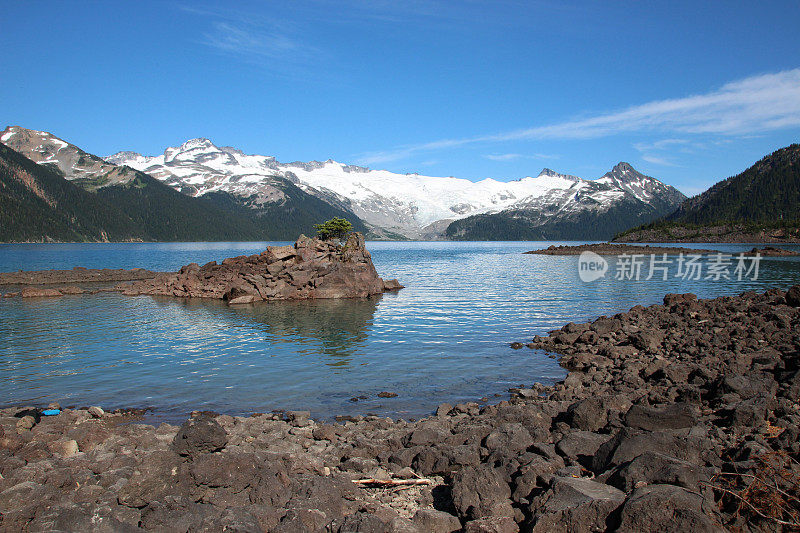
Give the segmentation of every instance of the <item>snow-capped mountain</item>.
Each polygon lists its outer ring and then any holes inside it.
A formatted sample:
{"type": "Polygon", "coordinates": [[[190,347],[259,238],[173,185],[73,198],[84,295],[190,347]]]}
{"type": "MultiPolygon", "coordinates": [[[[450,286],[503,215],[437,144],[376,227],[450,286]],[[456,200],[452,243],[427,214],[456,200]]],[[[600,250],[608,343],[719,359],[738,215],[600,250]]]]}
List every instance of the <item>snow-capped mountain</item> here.
{"type": "Polygon", "coordinates": [[[63,174],[66,179],[77,182],[87,189],[95,189],[110,185],[124,184],[135,178],[135,173],[128,169],[111,164],[98,157],[88,153],[48,132],[27,129],[19,126],[9,126],[0,135],[0,142],[12,149],[23,154],[29,159],[41,165],[53,165],[63,174]]]}
{"type": "Polygon", "coordinates": [[[281,201],[282,193],[278,180],[289,180],[305,191],[335,206],[349,210],[379,232],[394,233],[413,238],[441,235],[451,221],[482,214],[503,212],[513,209],[540,210],[545,217],[557,213],[561,216],[600,207],[609,207],[626,199],[646,204],[656,201],[676,205],[685,197],[675,189],[637,172],[628,163],[621,163],[598,180],[587,180],[545,169],[536,176],[507,182],[490,179],[474,182],[464,179],[395,173],[339,163],[331,160],[323,161],[280,163],[272,156],[248,155],[232,147],[217,147],[208,138],[191,139],[178,147],[167,148],[162,155],[147,157],[134,152],[119,152],[104,159],[115,165],[126,165],[149,174],[183,192],[195,196],[222,191],[241,197],[255,197],[260,204],[281,201]]]}
{"type": "MultiPolygon", "coordinates": [[[[244,196],[234,196],[225,192],[210,192],[198,197],[182,193],[164,182],[131,167],[117,165],[90,154],[50,133],[13,126],[0,133],[0,177],[12,179],[12,183],[0,184],[0,213],[13,213],[0,232],[7,239],[138,240],[173,241],[212,240],[294,240],[300,233],[311,234],[316,223],[335,217],[349,217],[357,231],[365,232],[369,229],[353,214],[307,193],[286,179],[273,176],[274,190],[265,179],[260,182],[261,200],[249,189],[243,192],[244,196]]],[[[124,155],[126,159],[137,157],[133,153],[124,155]]]]}

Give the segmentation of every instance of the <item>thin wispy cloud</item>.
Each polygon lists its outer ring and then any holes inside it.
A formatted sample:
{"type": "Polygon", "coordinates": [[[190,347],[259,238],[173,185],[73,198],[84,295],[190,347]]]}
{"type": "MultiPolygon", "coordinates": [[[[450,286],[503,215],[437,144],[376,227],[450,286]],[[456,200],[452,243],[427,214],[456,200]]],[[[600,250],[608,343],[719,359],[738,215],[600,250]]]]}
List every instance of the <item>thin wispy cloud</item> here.
{"type": "Polygon", "coordinates": [[[537,153],[533,154],[504,153],[506,154],[486,154],[482,156],[485,158],[494,161],[510,161],[522,159],[556,159],[560,156],[555,155],[541,154],[537,153]]]}
{"type": "Polygon", "coordinates": [[[270,58],[284,58],[287,54],[306,53],[303,47],[297,42],[284,35],[253,28],[239,27],[227,22],[214,22],[212,30],[204,35],[205,44],[223,51],[246,55],[255,55],[270,58]]]}
{"type": "Polygon", "coordinates": [[[686,139],[663,139],[652,142],[642,142],[634,144],[634,148],[640,152],[644,153],[652,151],[658,151],[668,149],[672,149],[676,146],[684,146],[690,144],[690,141],[686,139]]]}
{"type": "Polygon", "coordinates": [[[223,53],[235,56],[242,60],[274,71],[284,75],[301,74],[315,63],[324,60],[322,51],[308,44],[290,22],[283,20],[274,20],[233,10],[218,11],[187,6],[180,6],[179,10],[208,20],[208,29],[202,33],[198,43],[223,53]]]}
{"type": "Polygon", "coordinates": [[[642,160],[652,164],[663,166],[679,166],[671,161],[665,158],[651,155],[643,155],[641,158],[642,160]]]}
{"type": "Polygon", "coordinates": [[[633,145],[635,149],[641,153],[641,160],[653,164],[661,166],[679,166],[666,156],[665,153],[673,154],[677,151],[688,153],[700,146],[700,143],[694,142],[684,139],[669,138],[651,142],[640,142],[633,145]]]}
{"type": "Polygon", "coordinates": [[[418,153],[481,143],[494,143],[525,140],[570,140],[591,139],[631,133],[710,134],[721,136],[731,136],[766,132],[800,126],[800,68],[775,73],[753,76],[726,84],[716,90],[703,94],[651,102],[591,117],[500,133],[465,138],[437,140],[433,142],[402,146],[389,150],[364,153],[360,158],[362,164],[384,163],[405,158],[418,153]]]}

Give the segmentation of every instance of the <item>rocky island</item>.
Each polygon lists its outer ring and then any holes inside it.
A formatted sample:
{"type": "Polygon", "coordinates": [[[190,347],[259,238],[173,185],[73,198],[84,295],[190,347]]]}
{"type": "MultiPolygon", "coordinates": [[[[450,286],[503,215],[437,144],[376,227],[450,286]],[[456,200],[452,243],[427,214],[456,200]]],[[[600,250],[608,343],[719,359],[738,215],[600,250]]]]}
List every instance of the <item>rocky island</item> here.
{"type": "Polygon", "coordinates": [[[384,281],[376,272],[362,234],[353,232],[341,246],[334,242],[301,236],[294,245],[269,247],[259,255],[243,256],[225,259],[220,265],[213,261],[203,266],[193,263],[182,267],[178,273],[168,274],[118,287],[125,295],[156,295],[223,299],[232,305],[267,300],[287,300],[325,298],[363,298],[402,288],[397,280],[384,281]]]}
{"type": "Polygon", "coordinates": [[[131,424],[129,413],[105,413],[101,408],[65,409],[55,416],[45,416],[40,409],[19,407],[0,410],[0,529],[7,531],[141,531],[422,532],[679,531],[792,531],[800,518],[800,441],[800,285],[788,289],[701,300],[690,294],[666,295],[663,305],[637,306],[625,313],[565,327],[510,346],[557,353],[569,375],[557,385],[512,389],[510,399],[495,405],[472,403],[439,406],[434,415],[416,422],[375,417],[342,417],[335,423],[310,419],[308,412],[280,412],[242,417],[197,412],[181,426],[131,424]]]}
{"type": "Polygon", "coordinates": [[[222,299],[232,305],[274,300],[286,300],[342,298],[363,298],[404,288],[397,280],[384,280],[378,276],[362,234],[357,232],[349,235],[343,245],[332,241],[301,236],[293,245],[269,247],[260,254],[227,258],[219,264],[215,261],[202,266],[195,263],[184,266],[176,273],[160,273],[142,269],[122,270],[75,268],[71,270],[56,270],[0,274],[0,284],[14,284],[24,286],[19,292],[6,293],[4,297],[53,297],[98,292],[71,284],[119,281],[130,281],[105,290],[114,290],[130,296],[147,295],[222,299]]]}

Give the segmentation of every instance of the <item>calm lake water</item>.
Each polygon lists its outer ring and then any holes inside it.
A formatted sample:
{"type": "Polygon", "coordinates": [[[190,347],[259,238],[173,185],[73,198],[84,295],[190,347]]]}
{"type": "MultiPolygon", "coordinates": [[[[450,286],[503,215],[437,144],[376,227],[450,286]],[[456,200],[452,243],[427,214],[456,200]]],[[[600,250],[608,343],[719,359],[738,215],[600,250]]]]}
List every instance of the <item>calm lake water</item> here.
{"type": "MultiPolygon", "coordinates": [[[[618,263],[611,258],[607,276],[589,284],[578,279],[578,258],[521,254],[553,243],[485,242],[369,242],[377,270],[385,278],[397,278],[408,287],[400,292],[365,301],[272,302],[232,308],[215,301],[123,296],[111,293],[50,299],[0,299],[0,405],[34,404],[99,405],[105,408],[152,407],[154,419],[178,421],[193,409],[208,409],[230,414],[245,414],[282,409],[308,409],[315,417],[373,413],[397,417],[417,417],[430,413],[439,403],[469,401],[507,391],[509,387],[561,379],[566,373],[542,351],[509,349],[509,342],[529,339],[571,321],[581,321],[628,310],[632,305],[659,303],[667,292],[693,292],[704,298],[800,283],[800,262],[795,258],[762,258],[758,280],[735,280],[734,265],[729,266],[732,280],[690,280],[675,278],[675,264],[664,282],[660,273],[651,280],[615,280],[618,263]],[[380,391],[396,392],[397,398],[377,398],[380,391]],[[363,395],[369,398],[354,403],[349,399],[363,395]]],[[[0,245],[0,271],[70,268],[74,266],[174,270],[190,262],[199,263],[262,251],[268,243],[203,243],[127,244],[40,244],[0,245]]],[[[732,254],[753,246],[737,245],[701,245],[732,254]]]]}

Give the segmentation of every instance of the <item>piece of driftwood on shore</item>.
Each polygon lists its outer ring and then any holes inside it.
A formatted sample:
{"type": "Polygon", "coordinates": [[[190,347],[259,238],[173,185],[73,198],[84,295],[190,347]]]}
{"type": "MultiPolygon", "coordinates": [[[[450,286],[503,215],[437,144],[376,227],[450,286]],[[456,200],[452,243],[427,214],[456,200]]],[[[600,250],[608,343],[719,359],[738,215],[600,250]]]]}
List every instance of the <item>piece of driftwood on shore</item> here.
{"type": "Polygon", "coordinates": [[[384,488],[385,487],[406,487],[426,485],[432,484],[432,480],[425,478],[403,479],[389,479],[368,478],[364,479],[351,480],[353,483],[360,486],[384,488]]]}

